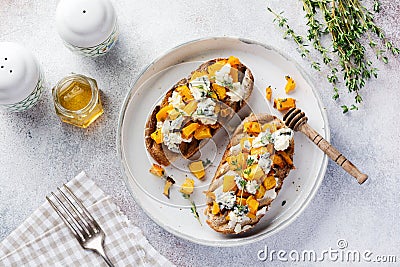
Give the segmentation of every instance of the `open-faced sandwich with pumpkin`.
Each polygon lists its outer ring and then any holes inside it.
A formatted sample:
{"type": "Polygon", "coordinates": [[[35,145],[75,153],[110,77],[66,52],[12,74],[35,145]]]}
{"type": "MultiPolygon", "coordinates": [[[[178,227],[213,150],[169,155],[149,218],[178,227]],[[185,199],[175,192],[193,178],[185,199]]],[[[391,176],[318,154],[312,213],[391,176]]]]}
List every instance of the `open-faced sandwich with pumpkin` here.
{"type": "Polygon", "coordinates": [[[279,192],[285,179],[294,167],[293,162],[294,146],[293,131],[285,126],[283,122],[274,116],[265,114],[252,114],[239,125],[233,134],[208,190],[206,191],[207,205],[205,212],[209,226],[218,232],[229,234],[235,234],[243,232],[251,228],[260,221],[279,192]]]}
{"type": "Polygon", "coordinates": [[[150,155],[160,164],[165,166],[169,165],[171,160],[176,154],[180,154],[186,158],[190,158],[199,150],[202,140],[213,137],[222,126],[219,118],[238,112],[245,104],[253,89],[254,80],[251,71],[235,57],[220,58],[207,61],[201,65],[186,78],[179,81],[166,93],[161,103],[154,108],[150,115],[146,124],[145,135],[145,144],[150,155]]]}

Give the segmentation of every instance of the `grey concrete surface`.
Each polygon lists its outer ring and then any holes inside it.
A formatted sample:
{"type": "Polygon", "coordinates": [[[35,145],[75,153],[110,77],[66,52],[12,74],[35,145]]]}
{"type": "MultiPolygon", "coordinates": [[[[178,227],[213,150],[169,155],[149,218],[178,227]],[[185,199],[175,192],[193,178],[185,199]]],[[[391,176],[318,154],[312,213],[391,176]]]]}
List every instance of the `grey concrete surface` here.
{"type": "MultiPolygon", "coordinates": [[[[75,175],[84,170],[110,195],[133,222],[141,228],[152,245],[172,262],[180,266],[239,266],[258,265],[287,266],[295,263],[275,260],[262,262],[257,259],[257,251],[267,246],[269,250],[314,250],[319,253],[330,248],[337,249],[337,239],[346,239],[349,249],[363,252],[368,250],[373,253],[371,257],[382,255],[395,255],[400,263],[400,214],[399,210],[400,172],[398,161],[400,141],[399,121],[397,109],[400,101],[399,57],[389,56],[390,64],[375,63],[380,70],[378,79],[370,81],[363,90],[364,102],[359,111],[346,115],[341,115],[340,102],[335,102],[331,99],[332,91],[325,78],[328,69],[318,73],[310,68],[308,63],[300,57],[291,41],[283,40],[281,31],[272,24],[272,16],[266,12],[267,4],[279,11],[283,10],[294,28],[304,33],[302,11],[300,1],[160,1],[153,0],[143,1],[113,1],[119,17],[121,35],[118,45],[106,56],[95,59],[84,58],[73,54],[65,48],[57,34],[54,23],[56,1],[0,0],[0,41],[15,41],[29,47],[38,58],[44,69],[47,89],[38,105],[28,112],[16,114],[0,112],[0,241],[4,238],[42,203],[46,194],[75,175]],[[331,128],[332,142],[370,177],[365,185],[360,186],[342,170],[330,162],[323,183],[315,197],[302,215],[287,228],[269,238],[251,245],[234,248],[214,248],[197,245],[177,238],[162,229],[149,219],[135,202],[124,185],[116,151],[116,136],[118,115],[125,95],[142,69],[155,58],[167,50],[183,42],[206,36],[238,36],[254,39],[280,48],[300,63],[313,78],[328,113],[331,128]],[[70,72],[82,73],[97,79],[102,90],[105,114],[89,128],[84,130],[61,123],[53,110],[50,89],[58,80],[70,72]]],[[[376,21],[396,45],[400,47],[400,1],[383,0],[381,13],[377,15],[376,21]]],[[[295,265],[310,266],[318,263],[302,262],[295,265]]],[[[327,260],[318,265],[337,264],[327,260]]],[[[343,88],[343,100],[350,101],[343,88]]],[[[379,266],[395,266],[396,264],[375,264],[379,266]]]]}

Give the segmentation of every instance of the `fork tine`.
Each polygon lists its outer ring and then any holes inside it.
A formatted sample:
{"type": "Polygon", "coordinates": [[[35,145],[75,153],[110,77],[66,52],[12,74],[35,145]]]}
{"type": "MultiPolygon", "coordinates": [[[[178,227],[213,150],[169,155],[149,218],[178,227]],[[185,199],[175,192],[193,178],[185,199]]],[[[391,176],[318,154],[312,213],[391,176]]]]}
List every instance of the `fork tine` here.
{"type": "Polygon", "coordinates": [[[75,218],[71,213],[65,206],[59,198],[52,192],[51,191],[51,195],[56,199],[58,203],[62,208],[67,215],[71,220],[73,224],[73,225],[68,220],[63,214],[63,216],[66,221],[72,226],[75,226],[76,229],[79,235],[81,240],[85,241],[86,240],[86,236],[84,234],[85,232],[79,224],[75,218]]]}
{"type": "Polygon", "coordinates": [[[72,209],[74,212],[79,218],[79,220],[77,220],[79,224],[89,237],[93,234],[92,228],[88,223],[86,219],[83,215],[72,202],[68,196],[59,188],[57,188],[60,194],[72,209]]]}
{"type": "Polygon", "coordinates": [[[80,235],[67,219],[58,208],[52,200],[50,200],[50,198],[46,196],[47,201],[49,202],[52,207],[63,221],[66,226],[67,224],[67,226],[73,234],[78,240],[82,240],[82,239],[80,235]]]}
{"type": "Polygon", "coordinates": [[[63,185],[66,190],[73,198],[78,205],[82,210],[84,213],[88,218],[90,222],[95,228],[95,230],[100,231],[101,231],[101,228],[91,215],[89,212],[78,198],[66,184],[63,185]]]}

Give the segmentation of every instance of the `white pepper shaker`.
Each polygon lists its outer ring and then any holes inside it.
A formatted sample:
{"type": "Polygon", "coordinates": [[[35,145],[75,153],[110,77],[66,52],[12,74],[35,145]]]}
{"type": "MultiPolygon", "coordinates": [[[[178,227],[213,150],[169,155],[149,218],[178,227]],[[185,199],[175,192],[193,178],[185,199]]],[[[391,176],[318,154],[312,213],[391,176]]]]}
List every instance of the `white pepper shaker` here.
{"type": "Polygon", "coordinates": [[[64,43],[71,51],[86,56],[95,57],[103,55],[109,51],[114,46],[117,41],[119,33],[116,14],[113,6],[109,0],[61,0],[58,4],[56,12],[56,23],[58,32],[64,43]]]}
{"type": "Polygon", "coordinates": [[[43,90],[43,76],[40,65],[34,55],[24,47],[16,43],[10,42],[0,42],[0,108],[4,109],[7,111],[17,112],[26,110],[34,106],[39,100],[43,90]]]}

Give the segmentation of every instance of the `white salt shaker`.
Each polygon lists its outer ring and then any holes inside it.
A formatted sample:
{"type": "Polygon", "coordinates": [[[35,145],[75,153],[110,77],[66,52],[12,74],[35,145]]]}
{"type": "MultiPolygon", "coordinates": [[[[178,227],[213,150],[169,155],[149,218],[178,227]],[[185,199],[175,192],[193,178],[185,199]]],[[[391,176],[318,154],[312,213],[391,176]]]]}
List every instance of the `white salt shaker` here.
{"type": "Polygon", "coordinates": [[[63,40],[65,45],[72,51],[79,54],[92,57],[100,56],[108,52],[114,46],[117,41],[119,33],[116,14],[113,6],[109,0],[61,0],[58,4],[56,12],[56,22],[58,33],[63,40]]]}
{"type": "Polygon", "coordinates": [[[17,112],[26,110],[34,106],[41,96],[43,89],[43,76],[40,65],[34,55],[24,47],[16,43],[8,42],[0,42],[0,108],[10,111],[17,112]]]}

